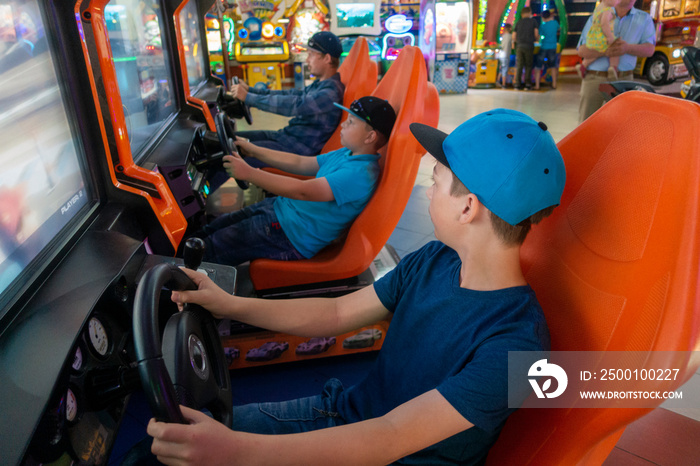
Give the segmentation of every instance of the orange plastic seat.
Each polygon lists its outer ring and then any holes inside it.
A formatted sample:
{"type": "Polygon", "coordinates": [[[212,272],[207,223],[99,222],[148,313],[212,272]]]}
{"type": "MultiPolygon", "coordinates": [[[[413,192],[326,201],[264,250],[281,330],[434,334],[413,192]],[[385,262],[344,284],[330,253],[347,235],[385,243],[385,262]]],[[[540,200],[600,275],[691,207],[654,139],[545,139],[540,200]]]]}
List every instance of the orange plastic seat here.
{"type": "MultiPolygon", "coordinates": [[[[370,95],[377,85],[378,73],[378,64],[370,59],[368,44],[364,37],[358,37],[350,51],[338,69],[342,82],[345,86],[343,101],[342,105],[348,108],[353,101],[364,96],[370,95]]],[[[340,124],[336,129],[324,146],[321,153],[325,153],[341,148],[340,135],[340,124]]],[[[347,113],[343,112],[341,123],[347,118],[347,113]]]]}
{"type": "Polygon", "coordinates": [[[409,124],[415,121],[436,126],[439,113],[439,101],[428,85],[423,55],[417,47],[404,47],[399,56],[376,88],[371,94],[388,100],[397,112],[397,119],[388,144],[380,151],[382,171],[376,191],[363,211],[352,224],[345,239],[332,244],[310,259],[297,261],[278,261],[267,259],[258,259],[251,262],[250,273],[254,288],[258,290],[343,279],[355,276],[366,270],[384,245],[396,226],[407,203],[414,185],[421,157],[424,151],[410,133],[409,124]]]}
{"type": "MultiPolygon", "coordinates": [[[[700,155],[700,105],[686,101],[635,91],[614,98],[559,143],[568,173],[562,202],[553,215],[535,227],[522,248],[521,259],[526,276],[543,307],[550,328],[553,351],[676,351],[671,367],[683,368],[673,390],[694,373],[698,365],[686,352],[700,349],[700,304],[697,291],[700,259],[700,155]]],[[[518,409],[508,420],[488,459],[488,464],[549,465],[601,464],[617,442],[626,425],[648,413],[653,408],[518,409]]]]}

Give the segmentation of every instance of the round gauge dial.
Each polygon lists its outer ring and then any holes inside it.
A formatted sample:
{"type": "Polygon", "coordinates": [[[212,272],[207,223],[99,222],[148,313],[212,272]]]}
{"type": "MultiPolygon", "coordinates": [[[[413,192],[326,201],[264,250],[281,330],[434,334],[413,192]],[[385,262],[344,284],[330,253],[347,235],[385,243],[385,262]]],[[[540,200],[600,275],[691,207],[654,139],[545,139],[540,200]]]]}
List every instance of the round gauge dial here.
{"type": "Polygon", "coordinates": [[[107,353],[109,345],[109,341],[106,329],[105,328],[101,321],[94,317],[89,320],[89,340],[95,351],[101,356],[105,356],[107,353]]]}
{"type": "Polygon", "coordinates": [[[78,405],[76,397],[72,390],[69,388],[66,395],[66,417],[67,421],[72,422],[76,419],[78,411],[78,405]]]}
{"type": "Polygon", "coordinates": [[[83,357],[81,348],[78,346],[74,355],[74,359],[72,364],[71,366],[73,370],[78,371],[82,368],[83,362],[83,357]]]}

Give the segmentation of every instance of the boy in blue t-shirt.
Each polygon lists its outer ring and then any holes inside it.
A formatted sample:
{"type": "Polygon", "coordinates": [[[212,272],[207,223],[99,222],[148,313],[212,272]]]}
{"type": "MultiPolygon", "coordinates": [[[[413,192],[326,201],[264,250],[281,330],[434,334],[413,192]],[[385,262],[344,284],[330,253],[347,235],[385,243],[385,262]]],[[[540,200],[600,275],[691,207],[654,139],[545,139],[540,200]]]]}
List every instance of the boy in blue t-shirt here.
{"type": "Polygon", "coordinates": [[[309,337],[339,335],[393,317],[374,368],[362,382],[345,390],[335,378],[327,382],[321,395],[287,402],[252,404],[233,408],[233,431],[198,411],[181,408],[190,425],[168,424],[151,420],[146,431],[155,438],[151,450],[166,464],[212,464],[337,464],[482,464],[509,414],[507,351],[548,351],[549,335],[543,313],[520,268],[520,247],[532,225],[546,216],[559,204],[565,181],[565,168],[560,154],[544,123],[538,123],[520,112],[498,109],[480,114],[461,125],[449,135],[425,125],[413,123],[410,131],[437,161],[433,170],[434,183],[428,190],[429,212],[438,239],[404,258],[397,267],[368,288],[337,298],[320,299],[266,300],[230,296],[203,274],[186,271],[198,286],[198,290],[171,293],[174,303],[203,303],[214,316],[230,318],[273,330],[309,337]]]}
{"type": "Polygon", "coordinates": [[[341,149],[314,157],[307,157],[262,147],[243,140],[235,141],[244,156],[254,157],[268,165],[293,174],[309,176],[314,178],[304,180],[268,172],[252,167],[238,155],[224,157],[224,167],[229,175],[237,179],[249,181],[261,188],[278,196],[266,199],[242,210],[220,216],[202,229],[201,235],[205,245],[204,260],[234,266],[256,258],[267,258],[281,260],[296,260],[312,257],[324,247],[341,235],[363,209],[371,197],[379,178],[378,151],[389,139],[396,117],[395,112],[387,101],[376,97],[367,96],[356,100],[347,108],[336,105],[350,114],[341,128],[341,149]]]}
{"type": "Polygon", "coordinates": [[[549,10],[545,10],[542,14],[542,22],[539,29],[541,36],[540,50],[538,54],[537,65],[535,71],[535,89],[539,89],[541,76],[547,69],[551,69],[552,84],[551,82],[552,89],[556,89],[557,85],[559,61],[559,54],[557,53],[558,37],[560,27],[558,21],[556,21],[549,10]]]}

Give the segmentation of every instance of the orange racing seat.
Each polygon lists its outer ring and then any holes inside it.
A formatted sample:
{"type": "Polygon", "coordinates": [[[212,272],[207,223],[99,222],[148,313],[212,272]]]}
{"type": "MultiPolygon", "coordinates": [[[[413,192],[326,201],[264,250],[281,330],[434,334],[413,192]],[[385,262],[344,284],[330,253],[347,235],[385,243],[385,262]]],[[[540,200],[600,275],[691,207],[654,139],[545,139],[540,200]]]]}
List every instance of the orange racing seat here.
{"type": "Polygon", "coordinates": [[[372,94],[388,100],[397,112],[397,119],[388,144],[380,151],[382,171],[376,191],[363,211],[354,221],[345,238],[335,242],[321,251],[314,258],[297,261],[279,261],[268,259],[251,260],[250,274],[254,287],[258,290],[344,279],[358,275],[367,269],[384,245],[396,226],[409,199],[416,177],[421,157],[425,152],[408,130],[411,122],[422,122],[436,127],[439,114],[439,101],[429,89],[423,55],[418,47],[405,47],[372,94]]]}
{"type": "MultiPolygon", "coordinates": [[[[700,349],[700,300],[698,293],[700,248],[700,134],[692,129],[700,126],[700,106],[692,102],[631,90],[611,100],[558,144],[566,163],[567,179],[561,205],[530,233],[521,251],[522,267],[544,310],[551,331],[552,351],[674,351],[672,367],[682,368],[674,389],[694,373],[700,361],[693,361],[689,352],[700,349]]],[[[510,417],[488,457],[488,464],[551,465],[601,464],[617,442],[626,425],[650,412],[654,408],[572,408],[520,409],[510,417]]]]}
{"type": "MultiPolygon", "coordinates": [[[[341,77],[341,81],[345,87],[342,105],[348,108],[353,101],[364,96],[370,95],[377,85],[378,71],[378,64],[370,59],[369,50],[366,38],[358,36],[350,51],[338,69],[341,77]]],[[[340,132],[341,128],[340,123],[334,132],[324,146],[321,153],[325,153],[341,148],[340,137],[340,132]]],[[[347,113],[343,112],[341,123],[347,118],[347,113]]]]}

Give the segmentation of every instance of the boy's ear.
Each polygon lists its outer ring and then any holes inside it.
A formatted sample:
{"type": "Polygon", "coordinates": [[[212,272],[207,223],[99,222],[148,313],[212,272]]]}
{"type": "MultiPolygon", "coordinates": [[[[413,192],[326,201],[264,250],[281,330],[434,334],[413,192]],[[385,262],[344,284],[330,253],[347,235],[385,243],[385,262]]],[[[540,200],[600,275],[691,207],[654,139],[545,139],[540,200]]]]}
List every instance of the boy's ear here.
{"type": "Polygon", "coordinates": [[[463,201],[462,207],[462,211],[459,218],[460,223],[465,224],[470,223],[476,218],[480,211],[482,206],[475,194],[470,193],[462,197],[463,201]]]}

